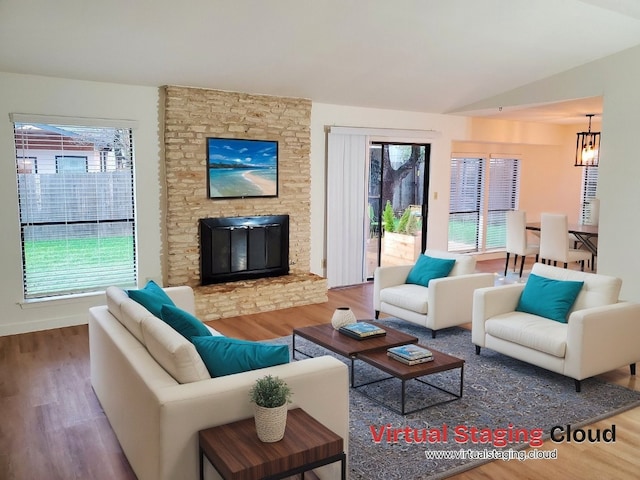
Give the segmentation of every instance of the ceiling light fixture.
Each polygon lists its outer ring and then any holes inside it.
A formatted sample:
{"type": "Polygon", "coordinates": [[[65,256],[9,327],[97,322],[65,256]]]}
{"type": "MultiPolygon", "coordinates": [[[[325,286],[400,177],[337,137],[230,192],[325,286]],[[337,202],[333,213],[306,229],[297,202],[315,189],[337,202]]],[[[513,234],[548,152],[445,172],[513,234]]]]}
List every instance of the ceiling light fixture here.
{"type": "Polygon", "coordinates": [[[585,116],[589,118],[588,132],[581,132],[577,133],[577,141],[575,162],[574,166],[598,166],[599,162],[600,138],[600,132],[591,132],[591,122],[592,118],[596,114],[588,114],[585,116]]]}

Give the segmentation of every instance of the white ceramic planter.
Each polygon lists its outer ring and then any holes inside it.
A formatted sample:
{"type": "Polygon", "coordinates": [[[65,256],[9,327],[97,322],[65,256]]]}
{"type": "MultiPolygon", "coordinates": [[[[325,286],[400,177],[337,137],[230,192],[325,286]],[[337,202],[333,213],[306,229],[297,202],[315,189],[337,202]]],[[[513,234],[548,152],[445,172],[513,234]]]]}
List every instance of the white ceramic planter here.
{"type": "Polygon", "coordinates": [[[332,317],[331,321],[332,325],[336,330],[343,326],[353,323],[357,321],[355,315],[349,307],[338,307],[335,311],[332,317]]]}

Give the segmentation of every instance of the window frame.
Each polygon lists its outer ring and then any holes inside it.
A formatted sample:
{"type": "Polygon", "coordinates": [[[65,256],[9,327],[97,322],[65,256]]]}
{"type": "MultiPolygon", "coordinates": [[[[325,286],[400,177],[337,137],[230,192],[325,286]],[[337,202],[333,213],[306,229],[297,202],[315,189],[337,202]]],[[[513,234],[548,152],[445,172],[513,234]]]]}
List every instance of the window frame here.
{"type": "Polygon", "coordinates": [[[67,160],[76,160],[81,159],[83,162],[83,172],[85,173],[89,171],[88,164],[88,157],[80,155],[55,155],[55,166],[56,174],[63,173],[71,173],[77,171],[73,169],[68,169],[68,166],[64,166],[67,160]]]}
{"type": "Polygon", "coordinates": [[[473,252],[482,253],[503,250],[506,244],[506,212],[518,209],[520,188],[521,159],[518,155],[486,154],[452,154],[450,166],[451,170],[449,220],[448,251],[459,253],[473,252]],[[475,241],[461,241],[461,237],[472,236],[459,230],[454,224],[454,215],[471,215],[472,222],[474,213],[476,217],[474,227],[468,225],[464,228],[475,228],[475,241]],[[461,195],[470,188],[474,188],[471,201],[475,202],[476,210],[466,210],[452,209],[453,205],[461,205],[471,200],[462,198],[455,198],[456,192],[461,195]],[[468,179],[465,185],[458,184],[460,180],[464,181],[469,175],[460,175],[457,171],[462,163],[471,166],[475,163],[476,177],[468,179]],[[506,193],[503,198],[495,197],[496,188],[492,188],[500,178],[500,171],[504,171],[502,177],[511,178],[511,182],[497,184],[506,193]],[[500,165],[509,169],[503,168],[496,170],[500,165]],[[451,239],[457,235],[457,239],[451,239]]]}
{"type": "Polygon", "coordinates": [[[76,119],[36,115],[10,114],[14,130],[14,144],[22,266],[23,301],[55,299],[82,294],[103,292],[107,286],[135,287],[138,281],[137,250],[137,221],[135,199],[134,122],[127,120],[76,119]],[[41,247],[48,242],[54,250],[47,250],[52,259],[44,269],[31,254],[39,240],[41,247]],[[84,166],[83,172],[59,171],[60,158],[83,158],[84,166]],[[109,148],[124,158],[119,168],[105,170],[105,160],[109,148]],[[24,126],[31,126],[32,136],[39,136],[45,142],[39,145],[33,140],[30,145],[24,126]],[[19,167],[26,157],[33,162],[34,169],[26,174],[19,167]],[[81,136],[84,142],[79,149],[80,142],[69,146],[69,137],[81,136]],[[48,170],[40,171],[41,162],[38,153],[51,164],[48,170]],[[47,208],[56,208],[53,215],[47,216],[47,208]],[[81,150],[92,152],[90,160],[81,150]],[[96,164],[92,171],[88,168],[92,160],[96,164]],[[78,241],[82,247],[69,247],[78,241]],[[66,260],[57,265],[59,257],[66,260]],[[29,188],[29,176],[34,184],[29,188]],[[49,188],[45,197],[44,187],[49,188]]]}

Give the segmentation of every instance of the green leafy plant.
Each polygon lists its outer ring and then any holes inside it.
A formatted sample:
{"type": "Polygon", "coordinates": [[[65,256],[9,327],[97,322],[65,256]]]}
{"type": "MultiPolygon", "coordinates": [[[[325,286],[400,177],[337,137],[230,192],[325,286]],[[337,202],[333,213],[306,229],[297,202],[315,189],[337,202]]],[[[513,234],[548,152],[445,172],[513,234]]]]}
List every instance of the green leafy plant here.
{"type": "Polygon", "coordinates": [[[396,231],[399,233],[410,235],[415,235],[420,228],[420,223],[419,219],[412,211],[410,207],[407,207],[403,213],[398,223],[396,231]]]}
{"type": "Polygon", "coordinates": [[[275,408],[291,402],[292,392],[286,382],[278,377],[268,375],[257,380],[251,389],[249,393],[251,401],[257,405],[268,408],[275,408]]]}
{"type": "Polygon", "coordinates": [[[421,218],[415,215],[410,215],[410,216],[405,229],[406,233],[410,235],[415,235],[420,231],[421,227],[421,218]]]}
{"type": "Polygon", "coordinates": [[[383,211],[383,215],[382,215],[384,226],[385,231],[392,232],[396,231],[396,218],[391,203],[388,199],[385,206],[383,211]]]}
{"type": "Polygon", "coordinates": [[[397,228],[397,232],[400,233],[408,233],[407,230],[408,225],[411,217],[411,211],[408,207],[403,213],[399,220],[397,228]]]}

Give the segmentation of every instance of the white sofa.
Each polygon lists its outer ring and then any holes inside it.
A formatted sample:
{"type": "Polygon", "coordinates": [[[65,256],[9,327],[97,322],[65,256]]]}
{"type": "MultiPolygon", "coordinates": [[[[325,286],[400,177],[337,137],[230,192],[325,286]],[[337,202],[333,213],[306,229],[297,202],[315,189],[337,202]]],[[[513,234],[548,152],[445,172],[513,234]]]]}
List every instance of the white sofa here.
{"type": "Polygon", "coordinates": [[[493,286],[495,281],[494,275],[490,273],[475,273],[476,257],[472,255],[463,255],[428,249],[423,254],[436,258],[455,259],[455,264],[447,277],[434,279],[429,282],[428,287],[406,283],[407,277],[414,265],[383,266],[376,269],[374,273],[374,296],[373,300],[376,320],[381,312],[432,329],[432,338],[435,338],[437,330],[471,322],[474,289],[493,286]]]}
{"type": "Polygon", "coordinates": [[[618,300],[622,280],[614,277],[565,269],[537,263],[533,265],[532,273],[538,276],[557,280],[584,281],[583,285],[568,314],[567,323],[561,323],[550,319],[516,310],[526,284],[514,284],[476,290],[474,297],[472,329],[472,340],[478,355],[484,347],[575,379],[576,392],[581,390],[579,381],[630,364],[631,373],[635,375],[635,363],[640,360],[640,348],[637,343],[640,336],[640,304],[618,300]]]}
{"type": "MultiPolygon", "coordinates": [[[[107,305],[90,308],[89,328],[91,384],[131,466],[139,480],[198,480],[198,430],[251,417],[253,412],[248,393],[256,379],[268,374],[280,377],[289,384],[294,394],[291,408],[300,407],[343,438],[347,450],[349,433],[348,414],[348,399],[349,391],[347,367],[343,362],[328,356],[297,361],[286,364],[211,379],[192,343],[133,300],[121,288],[109,287],[106,293],[107,305]],[[192,381],[180,383],[171,375],[180,376],[192,381]]],[[[164,289],[176,306],[194,314],[194,295],[190,287],[173,287],[164,289]]],[[[321,478],[339,478],[338,464],[323,467],[316,471],[321,478]]],[[[205,461],[205,479],[220,478],[215,470],[205,461]]]]}

